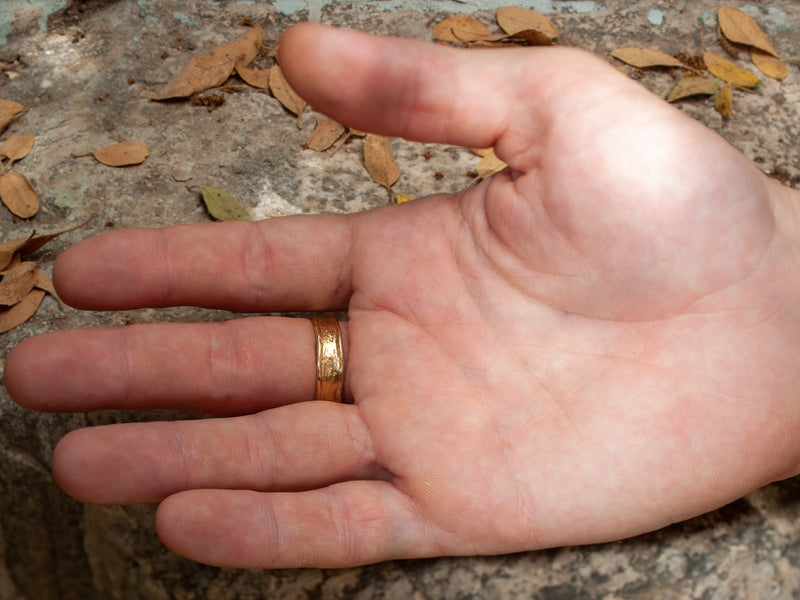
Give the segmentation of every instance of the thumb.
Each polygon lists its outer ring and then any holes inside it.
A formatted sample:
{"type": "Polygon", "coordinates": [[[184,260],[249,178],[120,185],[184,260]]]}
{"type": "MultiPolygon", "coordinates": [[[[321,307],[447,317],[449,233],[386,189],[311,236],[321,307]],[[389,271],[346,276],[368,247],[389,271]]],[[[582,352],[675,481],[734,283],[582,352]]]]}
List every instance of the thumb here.
{"type": "Polygon", "coordinates": [[[283,36],[280,45],[281,66],[290,85],[316,109],[349,126],[362,130],[419,141],[474,147],[494,146],[504,137],[515,137],[521,142],[540,139],[552,116],[563,111],[564,95],[558,91],[571,83],[585,91],[587,80],[612,79],[615,86],[626,85],[626,79],[602,61],[582,51],[562,48],[527,48],[499,50],[462,50],[415,40],[381,37],[308,23],[292,26],[283,36]]]}

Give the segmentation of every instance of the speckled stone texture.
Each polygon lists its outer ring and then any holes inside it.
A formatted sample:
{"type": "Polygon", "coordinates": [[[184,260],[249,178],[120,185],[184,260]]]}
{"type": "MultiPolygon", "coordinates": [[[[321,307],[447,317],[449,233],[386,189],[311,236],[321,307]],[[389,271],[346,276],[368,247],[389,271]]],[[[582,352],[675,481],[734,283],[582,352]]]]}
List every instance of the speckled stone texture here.
{"type": "MultiPolygon", "coordinates": [[[[359,211],[388,203],[387,191],[370,181],[361,162],[359,140],[346,145],[333,157],[300,149],[318,116],[307,110],[298,122],[267,94],[234,81],[223,105],[213,111],[187,102],[154,103],[146,99],[192,55],[241,34],[243,19],[265,20],[265,44],[274,47],[283,29],[306,13],[281,14],[272,3],[249,0],[86,0],[50,17],[46,33],[32,21],[19,22],[0,51],[0,95],[31,107],[7,133],[36,132],[35,151],[17,166],[37,188],[44,206],[31,224],[14,222],[6,209],[0,209],[0,231],[4,240],[37,229],[61,228],[97,215],[87,227],[49,245],[54,254],[75,241],[113,227],[152,226],[209,220],[190,185],[213,185],[230,191],[259,218],[298,213],[359,211]],[[152,155],[142,166],[113,170],[72,155],[130,137],[148,145],[152,155]]],[[[525,598],[714,599],[791,598],[800,596],[800,486],[797,479],[774,484],[714,513],[644,536],[617,543],[487,558],[446,558],[388,563],[347,570],[242,571],[207,567],[182,559],[161,546],[152,527],[154,506],[86,507],[64,496],[49,473],[53,446],[66,431],[91,424],[176,417],[167,413],[32,414],[19,408],[0,392],[0,600],[178,599],[345,598],[525,598]]],[[[668,52],[700,52],[700,25],[705,25],[704,43],[714,48],[714,1],[607,1],[581,13],[566,1],[551,14],[568,42],[603,55],[618,46],[649,46],[668,52]]],[[[785,83],[765,79],[758,93],[736,93],[733,116],[725,123],[706,99],[682,103],[683,110],[721,133],[771,175],[800,188],[800,71],[795,63],[785,83]]],[[[478,159],[467,150],[397,141],[393,144],[403,173],[395,191],[416,196],[457,190],[467,184],[478,159]]],[[[22,338],[48,330],[137,322],[230,319],[230,313],[183,308],[90,314],[62,308],[49,297],[31,322],[0,337],[2,357],[22,338]]],[[[334,2],[320,8],[323,21],[378,33],[430,39],[430,23],[463,6],[464,2],[432,2],[429,10],[380,9],[381,2],[334,2]]],[[[730,1],[756,17],[780,51],[797,57],[800,4],[791,0],[747,4],[730,1]]],[[[675,79],[665,71],[640,74],[642,83],[663,97],[675,79]]],[[[53,255],[44,255],[42,268],[51,269],[53,255]]],[[[255,64],[272,64],[265,50],[255,64]]],[[[491,24],[491,11],[475,15],[491,24]]]]}

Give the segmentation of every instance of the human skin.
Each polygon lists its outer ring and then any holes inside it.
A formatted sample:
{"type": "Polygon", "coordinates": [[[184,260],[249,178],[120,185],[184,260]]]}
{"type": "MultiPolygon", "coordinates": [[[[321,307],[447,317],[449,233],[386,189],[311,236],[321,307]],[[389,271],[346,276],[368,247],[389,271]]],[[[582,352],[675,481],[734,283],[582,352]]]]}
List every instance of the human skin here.
{"type": "Polygon", "coordinates": [[[57,446],[52,464],[58,483],[76,499],[99,503],[159,502],[155,528],[166,545],[196,561],[235,567],[343,567],[396,558],[501,553],[621,539],[710,511],[772,481],[798,474],[800,461],[800,297],[798,281],[798,192],[769,179],[724,140],[590,54],[567,48],[467,51],[304,24],[289,29],[281,41],[281,66],[290,84],[319,111],[354,128],[413,140],[494,149],[510,168],[473,188],[355,214],[287,217],[252,223],[222,223],[112,232],[75,245],[57,259],[54,278],[62,299],[80,309],[109,310],[191,304],[246,312],[345,311],[346,404],[314,402],[314,344],[311,324],[302,318],[248,317],[221,324],[164,324],[50,333],[23,341],[8,357],[4,376],[9,393],[22,405],[40,411],[171,408],[221,415],[215,419],[116,425],[72,431],[57,446]]]}

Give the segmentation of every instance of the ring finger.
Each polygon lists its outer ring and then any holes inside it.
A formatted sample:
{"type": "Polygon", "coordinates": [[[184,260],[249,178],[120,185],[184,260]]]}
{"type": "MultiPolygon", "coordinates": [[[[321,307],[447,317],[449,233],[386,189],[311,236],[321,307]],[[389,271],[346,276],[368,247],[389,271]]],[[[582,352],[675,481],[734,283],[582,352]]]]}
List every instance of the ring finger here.
{"type": "MultiPolygon", "coordinates": [[[[314,399],[316,380],[316,344],[312,323],[308,319],[281,317],[250,317],[221,323],[187,324],[145,324],[114,329],[76,330],[51,333],[23,341],[7,358],[5,383],[13,399],[29,409],[52,412],[79,412],[109,409],[139,409],[166,408],[221,415],[253,413],[269,408],[314,399]],[[23,368],[25,364],[48,364],[48,377],[40,377],[36,368],[23,368]]],[[[347,355],[347,322],[341,324],[345,368],[347,355]]],[[[350,397],[345,386],[344,397],[350,397]]]]}

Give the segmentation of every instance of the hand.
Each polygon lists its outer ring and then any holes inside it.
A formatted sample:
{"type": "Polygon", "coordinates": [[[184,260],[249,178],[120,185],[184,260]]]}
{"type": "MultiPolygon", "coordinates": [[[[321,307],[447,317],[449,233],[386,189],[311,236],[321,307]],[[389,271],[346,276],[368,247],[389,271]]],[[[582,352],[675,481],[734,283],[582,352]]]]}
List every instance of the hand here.
{"type": "Polygon", "coordinates": [[[171,423],[125,424],[75,431],[60,442],[52,462],[57,481],[70,495],[92,503],[160,502],[156,527],[165,544],[196,561],[238,567],[345,566],[403,557],[497,553],[616,539],[645,532],[713,509],[771,481],[797,474],[800,461],[798,229],[798,193],[771,181],[722,139],[589,54],[564,47],[466,52],[408,40],[383,39],[306,24],[289,30],[282,41],[282,65],[291,84],[319,110],[358,129],[417,140],[495,149],[510,168],[477,187],[358,214],[290,217],[249,224],[213,224],[118,232],[88,240],[61,254],[54,275],[63,300],[82,308],[107,310],[187,304],[251,311],[345,310],[346,395],[354,404],[312,402],[315,375],[312,327],[303,319],[253,317],[220,324],[165,324],[47,334],[22,342],[7,359],[6,384],[17,401],[33,409],[51,411],[168,407],[239,416],[171,423]]]}

